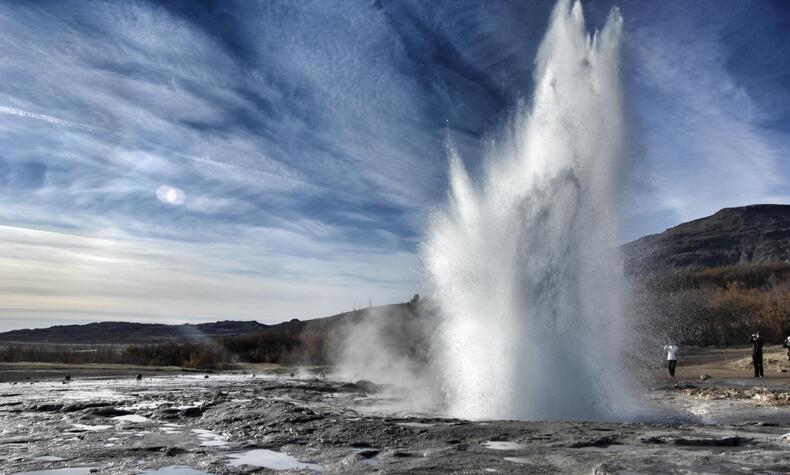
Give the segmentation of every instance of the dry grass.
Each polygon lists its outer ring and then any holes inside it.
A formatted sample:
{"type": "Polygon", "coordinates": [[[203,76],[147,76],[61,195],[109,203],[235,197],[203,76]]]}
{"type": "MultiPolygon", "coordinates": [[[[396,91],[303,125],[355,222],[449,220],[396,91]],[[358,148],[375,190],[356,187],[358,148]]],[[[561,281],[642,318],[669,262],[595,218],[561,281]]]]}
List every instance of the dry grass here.
{"type": "MultiPolygon", "coordinates": [[[[790,359],[788,361],[786,349],[772,349],[768,351],[764,351],[763,360],[764,368],[765,372],[782,372],[783,369],[786,372],[790,373],[790,359]]],[[[751,356],[747,356],[736,360],[729,361],[727,365],[732,368],[749,370],[753,369],[751,356]]]]}

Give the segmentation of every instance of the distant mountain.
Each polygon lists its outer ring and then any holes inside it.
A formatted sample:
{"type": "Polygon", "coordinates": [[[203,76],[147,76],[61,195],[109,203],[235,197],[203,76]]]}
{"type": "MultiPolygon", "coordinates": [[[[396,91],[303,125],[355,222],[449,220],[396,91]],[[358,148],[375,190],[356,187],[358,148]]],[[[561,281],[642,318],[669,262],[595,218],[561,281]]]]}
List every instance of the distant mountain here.
{"type": "MultiPolygon", "coordinates": [[[[623,246],[626,271],[631,274],[670,270],[696,270],[740,264],[790,263],[790,205],[753,205],[742,207],[723,209],[711,216],[684,223],[660,233],[643,237],[623,246]]],[[[340,314],[329,317],[303,321],[294,320],[274,325],[267,325],[252,321],[222,321],[213,323],[172,325],[117,322],[106,322],[77,325],[56,326],[44,329],[20,330],[0,333],[0,342],[29,343],[114,344],[150,344],[170,342],[198,341],[215,338],[269,333],[275,335],[317,333],[326,335],[346,324],[355,325],[370,314],[389,316],[394,320],[414,314],[415,307],[408,304],[396,304],[340,314]]]]}
{"type": "Polygon", "coordinates": [[[105,322],[74,325],[55,326],[42,329],[25,329],[0,333],[0,341],[5,342],[30,343],[61,343],[84,344],[101,343],[105,344],[114,343],[122,344],[131,343],[161,343],[171,341],[194,341],[221,336],[232,336],[258,332],[264,330],[269,326],[253,321],[221,321],[212,323],[171,325],[122,322],[105,322]]]}
{"type": "Polygon", "coordinates": [[[661,233],[645,236],[623,246],[627,273],[648,272],[677,269],[697,270],[707,268],[740,264],[759,264],[773,262],[790,263],[790,205],[779,205],[762,204],[731,208],[725,208],[710,216],[678,225],[661,233]]]}
{"type": "Polygon", "coordinates": [[[161,324],[119,322],[104,322],[75,325],[54,326],[42,329],[25,329],[0,333],[0,343],[51,344],[155,344],[171,342],[198,342],[219,337],[233,337],[266,333],[277,334],[292,333],[296,334],[308,331],[328,332],[344,323],[354,323],[372,313],[391,315],[408,309],[409,304],[394,304],[343,313],[328,317],[303,321],[296,319],[273,325],[262,324],[255,321],[222,321],[210,323],[173,325],[161,324]]]}

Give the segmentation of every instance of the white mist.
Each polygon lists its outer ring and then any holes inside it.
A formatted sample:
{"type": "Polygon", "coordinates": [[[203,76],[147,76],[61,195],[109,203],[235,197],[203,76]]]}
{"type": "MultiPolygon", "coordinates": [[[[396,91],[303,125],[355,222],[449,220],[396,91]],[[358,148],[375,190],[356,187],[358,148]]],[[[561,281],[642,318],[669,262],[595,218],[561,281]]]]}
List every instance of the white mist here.
{"type": "Polygon", "coordinates": [[[560,0],[554,9],[547,32],[537,54],[535,73],[536,89],[529,108],[522,107],[515,115],[506,134],[491,145],[483,161],[483,173],[479,184],[470,179],[459,156],[450,151],[450,190],[447,206],[433,218],[424,247],[424,260],[435,298],[441,310],[442,323],[434,349],[443,377],[443,388],[452,416],[475,419],[504,418],[555,420],[624,419],[631,410],[629,384],[622,353],[632,342],[622,309],[623,279],[616,244],[618,177],[623,157],[624,124],[618,67],[622,20],[618,11],[612,11],[602,31],[588,35],[580,3],[560,0]]]}

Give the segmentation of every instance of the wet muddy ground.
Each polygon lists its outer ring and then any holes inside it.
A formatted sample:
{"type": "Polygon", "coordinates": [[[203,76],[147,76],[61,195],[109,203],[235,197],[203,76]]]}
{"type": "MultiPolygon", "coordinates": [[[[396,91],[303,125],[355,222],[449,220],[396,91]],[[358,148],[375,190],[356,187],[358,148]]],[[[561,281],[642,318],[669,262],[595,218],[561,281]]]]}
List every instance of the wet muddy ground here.
{"type": "Polygon", "coordinates": [[[307,377],[188,374],[112,378],[78,377],[67,383],[57,380],[0,384],[0,473],[79,474],[87,473],[172,474],[178,475],[289,472],[367,473],[372,472],[399,473],[453,472],[472,473],[630,473],[635,472],[790,473],[790,386],[787,379],[767,381],[757,386],[749,380],[662,383],[648,391],[647,402],[663,410],[652,422],[615,423],[577,422],[464,421],[407,412],[409,393],[364,382],[347,383],[307,377]]]}

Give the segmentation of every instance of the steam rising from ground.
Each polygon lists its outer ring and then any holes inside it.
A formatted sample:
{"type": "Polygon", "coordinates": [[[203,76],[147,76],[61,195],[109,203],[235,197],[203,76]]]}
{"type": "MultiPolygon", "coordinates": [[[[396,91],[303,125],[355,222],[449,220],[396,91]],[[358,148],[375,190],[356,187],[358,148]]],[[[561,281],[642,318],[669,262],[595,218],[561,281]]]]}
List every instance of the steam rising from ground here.
{"type": "Polygon", "coordinates": [[[519,108],[505,137],[492,145],[483,162],[483,174],[479,183],[472,182],[460,158],[451,150],[450,193],[446,208],[434,217],[424,249],[424,259],[442,321],[433,352],[443,376],[443,389],[452,415],[465,418],[580,419],[623,419],[630,410],[630,398],[622,354],[630,339],[622,308],[624,282],[615,243],[619,170],[623,155],[624,126],[618,66],[622,19],[618,11],[612,11],[603,30],[591,36],[586,31],[581,4],[560,0],[554,10],[548,30],[537,54],[535,74],[536,89],[530,109],[519,108]]]}
{"type": "Polygon", "coordinates": [[[350,323],[340,328],[337,335],[340,341],[338,354],[334,357],[340,379],[355,381],[362,379],[390,385],[405,398],[402,409],[408,412],[435,411],[440,403],[440,395],[432,373],[433,367],[429,360],[430,339],[436,326],[433,311],[416,297],[410,303],[359,310],[350,323]]]}

